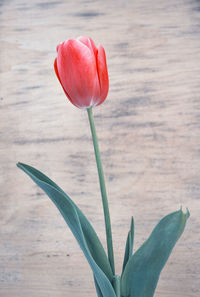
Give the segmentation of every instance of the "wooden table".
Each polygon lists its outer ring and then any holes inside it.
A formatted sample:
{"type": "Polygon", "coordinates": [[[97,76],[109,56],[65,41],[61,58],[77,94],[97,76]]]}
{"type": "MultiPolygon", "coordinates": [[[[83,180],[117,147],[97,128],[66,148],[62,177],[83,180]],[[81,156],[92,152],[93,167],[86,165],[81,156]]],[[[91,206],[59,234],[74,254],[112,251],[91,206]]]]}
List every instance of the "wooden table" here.
{"type": "Polygon", "coordinates": [[[117,272],[121,271],[125,241],[129,226],[131,215],[135,217],[135,250],[139,247],[148,236],[158,220],[168,213],[175,211],[182,205],[189,208],[191,215],[184,233],[179,241],[162,273],[156,292],[154,297],[198,297],[200,293],[200,240],[199,236],[200,222],[199,218],[200,208],[200,129],[200,6],[198,1],[181,0],[87,1],[76,0],[42,1],[9,0],[1,2],[1,93],[0,102],[1,110],[0,123],[1,127],[0,160],[1,185],[0,216],[1,225],[0,234],[0,297],[61,297],[65,296],[82,297],[96,296],[91,271],[69,229],[53,204],[15,165],[17,161],[30,164],[43,171],[60,185],[80,207],[92,223],[105,246],[105,239],[103,217],[93,150],[86,112],[76,108],[67,101],[54,73],[53,64],[56,53],[55,48],[60,41],[82,35],[91,36],[97,44],[101,43],[106,50],[110,81],[109,95],[104,104],[94,110],[95,118],[106,179],[110,205],[117,272]]]}

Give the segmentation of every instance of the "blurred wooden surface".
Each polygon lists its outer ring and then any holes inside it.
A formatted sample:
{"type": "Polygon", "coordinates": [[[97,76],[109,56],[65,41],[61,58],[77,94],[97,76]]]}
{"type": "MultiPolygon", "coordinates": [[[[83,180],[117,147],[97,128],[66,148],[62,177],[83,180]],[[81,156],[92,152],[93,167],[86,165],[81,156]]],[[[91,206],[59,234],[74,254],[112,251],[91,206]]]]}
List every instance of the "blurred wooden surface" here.
{"type": "Polygon", "coordinates": [[[60,185],[80,207],[91,221],[104,244],[105,240],[103,217],[93,150],[86,112],[75,108],[67,101],[54,73],[53,64],[56,53],[55,48],[59,42],[82,35],[91,36],[97,44],[101,43],[105,47],[110,77],[110,89],[108,98],[102,106],[95,108],[94,112],[110,202],[117,273],[121,270],[126,235],[128,230],[131,216],[134,216],[136,225],[135,244],[136,250],[147,237],[159,219],[168,213],[176,210],[182,205],[189,208],[191,215],[184,234],[179,241],[162,273],[156,292],[154,297],[200,297],[200,240],[199,236],[200,222],[200,78],[200,1],[184,0],[84,1],[78,0],[72,1],[8,0],[1,2],[1,60],[0,135],[1,139],[0,148],[1,197],[0,206],[0,297],[61,297],[65,296],[82,297],[96,296],[91,272],[74,238],[53,204],[14,164],[18,161],[30,164],[43,171],[60,185]]]}

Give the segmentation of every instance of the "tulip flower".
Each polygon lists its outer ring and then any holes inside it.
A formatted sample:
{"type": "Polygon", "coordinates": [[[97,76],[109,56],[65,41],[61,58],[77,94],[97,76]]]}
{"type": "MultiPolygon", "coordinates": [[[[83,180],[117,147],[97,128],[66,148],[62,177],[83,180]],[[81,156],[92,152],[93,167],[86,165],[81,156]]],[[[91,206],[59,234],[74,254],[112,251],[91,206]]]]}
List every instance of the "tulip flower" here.
{"type": "Polygon", "coordinates": [[[101,104],[106,98],[109,87],[109,83],[105,53],[104,48],[100,45],[97,49],[92,39],[87,37],[80,37],[78,38],[65,41],[57,46],[57,58],[55,59],[54,66],[55,72],[63,88],[65,93],[71,102],[73,104],[79,108],[86,108],[88,113],[94,148],[98,172],[103,205],[106,230],[108,257],[113,273],[115,272],[114,263],[114,259],[111,227],[107,196],[103,171],[96,132],[92,111],[92,107],[101,104]]]}
{"type": "Polygon", "coordinates": [[[101,45],[97,48],[91,38],[85,37],[80,37],[76,39],[71,39],[63,42],[57,46],[57,58],[55,59],[54,66],[55,72],[62,86],[64,91],[71,103],[80,108],[89,108],[103,103],[107,96],[109,87],[109,83],[106,59],[104,48],[101,45]]]}

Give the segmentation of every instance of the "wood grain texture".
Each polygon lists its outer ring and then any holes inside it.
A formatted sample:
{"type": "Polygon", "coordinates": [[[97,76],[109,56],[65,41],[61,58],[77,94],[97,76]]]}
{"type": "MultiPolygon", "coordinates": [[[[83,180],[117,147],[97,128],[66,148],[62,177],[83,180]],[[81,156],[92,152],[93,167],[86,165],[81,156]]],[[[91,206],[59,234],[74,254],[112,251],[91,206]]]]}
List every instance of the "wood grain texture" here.
{"type": "Polygon", "coordinates": [[[43,171],[60,185],[79,206],[91,221],[105,246],[104,223],[92,144],[86,112],[75,108],[67,101],[54,73],[53,66],[56,45],[63,40],[83,35],[91,36],[97,44],[101,43],[106,49],[110,81],[110,89],[108,98],[104,104],[94,110],[96,124],[106,179],[111,212],[117,273],[121,271],[125,241],[132,214],[135,219],[135,250],[145,240],[159,219],[166,214],[176,210],[182,205],[190,208],[191,216],[183,236],[179,241],[162,273],[156,292],[154,297],[196,297],[200,295],[200,240],[199,236],[200,224],[199,216],[200,210],[200,59],[200,2],[193,0],[184,0],[84,1],[78,0],[72,1],[9,0],[1,2],[1,34],[0,79],[1,87],[0,106],[1,110],[0,123],[1,127],[0,158],[1,193],[0,208],[0,297],[61,297],[65,296],[82,297],[96,296],[91,272],[74,238],[53,204],[14,164],[18,161],[30,164],[43,171]]]}

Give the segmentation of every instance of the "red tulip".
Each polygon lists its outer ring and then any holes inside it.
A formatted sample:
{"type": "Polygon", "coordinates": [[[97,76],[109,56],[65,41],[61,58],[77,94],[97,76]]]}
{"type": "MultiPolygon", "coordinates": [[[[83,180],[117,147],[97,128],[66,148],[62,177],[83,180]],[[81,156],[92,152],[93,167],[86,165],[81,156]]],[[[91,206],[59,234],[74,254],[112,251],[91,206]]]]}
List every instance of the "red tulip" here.
{"type": "Polygon", "coordinates": [[[57,76],[63,88],[65,93],[71,102],[71,103],[80,108],[87,108],[101,104],[106,99],[109,87],[109,83],[105,53],[104,49],[101,45],[97,48],[91,38],[85,37],[80,37],[76,40],[72,39],[65,41],[57,46],[57,57],[54,63],[54,68],[57,76]]]}

